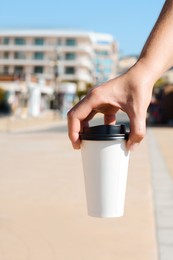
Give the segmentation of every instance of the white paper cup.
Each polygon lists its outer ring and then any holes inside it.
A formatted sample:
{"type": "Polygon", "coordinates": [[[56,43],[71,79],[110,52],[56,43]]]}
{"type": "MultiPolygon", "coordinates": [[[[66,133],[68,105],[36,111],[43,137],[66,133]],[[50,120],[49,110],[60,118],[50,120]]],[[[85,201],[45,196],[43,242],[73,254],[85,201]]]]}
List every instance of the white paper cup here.
{"type": "Polygon", "coordinates": [[[82,140],[81,150],[83,166],[85,181],[85,186],[87,202],[88,215],[95,217],[118,217],[123,216],[124,212],[124,207],[126,188],[127,177],[128,169],[129,153],[127,152],[125,143],[127,138],[127,134],[123,125],[119,126],[112,126],[97,126],[83,129],[85,131],[79,135],[82,140]]]}

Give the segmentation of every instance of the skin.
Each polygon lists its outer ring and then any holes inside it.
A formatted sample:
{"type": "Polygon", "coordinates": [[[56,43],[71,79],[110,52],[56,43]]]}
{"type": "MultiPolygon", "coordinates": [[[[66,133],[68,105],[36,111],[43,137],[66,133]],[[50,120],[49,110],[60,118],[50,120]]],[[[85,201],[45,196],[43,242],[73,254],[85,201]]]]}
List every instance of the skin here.
{"type": "Polygon", "coordinates": [[[89,120],[93,118],[95,114],[99,112],[104,114],[104,120],[105,124],[115,124],[116,120],[116,113],[120,110],[124,111],[128,116],[130,120],[130,134],[129,139],[127,142],[127,150],[133,150],[137,144],[139,144],[145,135],[146,129],[146,114],[151,98],[153,86],[163,73],[173,65],[173,0],[167,0],[164,5],[156,23],[151,32],[144,46],[140,56],[136,64],[132,67],[124,74],[94,88],[87,94],[85,98],[72,108],[68,113],[68,133],[74,149],[80,149],[79,133],[83,127],[88,125],[89,120]]]}

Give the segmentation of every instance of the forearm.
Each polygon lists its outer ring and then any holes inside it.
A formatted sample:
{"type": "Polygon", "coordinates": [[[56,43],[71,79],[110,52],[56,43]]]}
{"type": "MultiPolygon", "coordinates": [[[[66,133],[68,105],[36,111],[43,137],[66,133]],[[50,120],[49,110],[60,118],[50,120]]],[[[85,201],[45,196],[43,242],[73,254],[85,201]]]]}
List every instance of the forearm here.
{"type": "Polygon", "coordinates": [[[171,0],[167,0],[164,5],[161,12],[159,17],[145,44],[138,61],[136,66],[141,66],[145,68],[145,69],[152,77],[153,81],[155,81],[168,69],[172,66],[173,66],[173,1],[171,0]]]}

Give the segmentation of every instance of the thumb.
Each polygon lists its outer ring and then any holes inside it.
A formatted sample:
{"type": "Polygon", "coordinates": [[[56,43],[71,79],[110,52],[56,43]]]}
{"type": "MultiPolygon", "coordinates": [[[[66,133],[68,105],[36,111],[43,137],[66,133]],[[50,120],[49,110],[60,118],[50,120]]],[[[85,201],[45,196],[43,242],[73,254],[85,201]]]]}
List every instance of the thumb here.
{"type": "Polygon", "coordinates": [[[130,118],[130,133],[129,138],[126,145],[128,150],[134,150],[138,143],[139,144],[141,142],[145,135],[146,131],[146,116],[142,116],[134,117],[134,116],[130,118]]]}

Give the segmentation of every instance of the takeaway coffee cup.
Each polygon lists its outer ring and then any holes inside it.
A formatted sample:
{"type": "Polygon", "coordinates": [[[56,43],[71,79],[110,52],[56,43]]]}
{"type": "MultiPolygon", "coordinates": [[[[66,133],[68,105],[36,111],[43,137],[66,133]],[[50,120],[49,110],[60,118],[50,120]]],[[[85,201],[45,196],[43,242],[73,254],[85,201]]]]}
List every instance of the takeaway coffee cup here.
{"type": "Polygon", "coordinates": [[[126,132],[125,125],[98,125],[100,126],[89,127],[85,127],[80,134],[81,144],[81,150],[84,174],[86,195],[87,201],[88,215],[95,217],[118,217],[123,216],[124,210],[124,206],[126,187],[128,169],[129,153],[126,149],[125,143],[128,138],[128,133],[126,132]]]}

